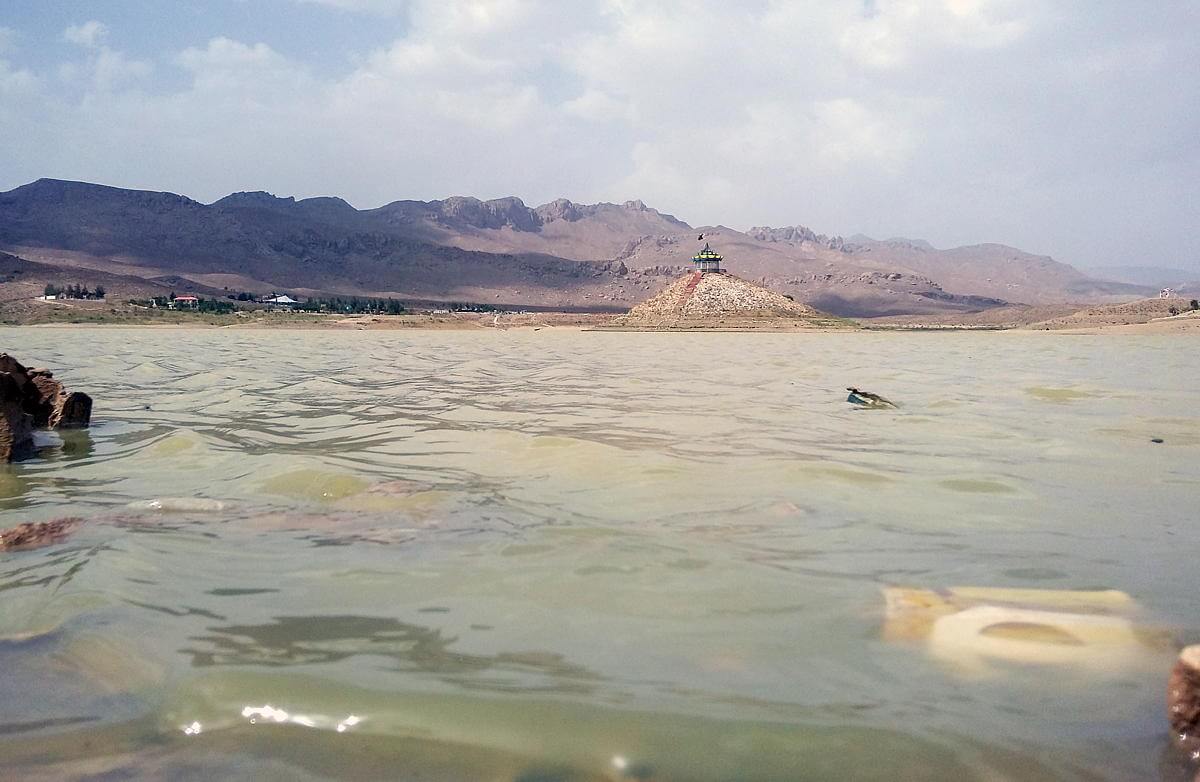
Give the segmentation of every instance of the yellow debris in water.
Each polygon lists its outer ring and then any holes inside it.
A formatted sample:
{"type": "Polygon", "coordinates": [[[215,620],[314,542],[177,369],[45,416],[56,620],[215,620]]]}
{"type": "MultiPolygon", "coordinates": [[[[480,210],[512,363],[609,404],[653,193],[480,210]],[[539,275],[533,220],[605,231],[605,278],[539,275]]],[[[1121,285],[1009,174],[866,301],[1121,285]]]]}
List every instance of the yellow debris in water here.
{"type": "Polygon", "coordinates": [[[1128,594],[1115,590],[1056,590],[977,587],[952,587],[942,591],[903,587],[890,587],[883,589],[886,611],[881,637],[890,641],[925,641],[932,655],[956,664],[965,671],[985,672],[990,661],[1113,667],[1128,664],[1158,647],[1147,642],[1147,634],[1135,626],[1129,616],[1138,606],[1128,594]]]}
{"type": "Polygon", "coordinates": [[[941,595],[931,590],[911,588],[890,587],[883,590],[886,608],[886,617],[882,632],[883,638],[890,641],[918,640],[927,637],[935,620],[940,617],[952,613],[958,609],[941,595]]]}
{"type": "Polygon", "coordinates": [[[1136,608],[1136,603],[1128,594],[1117,590],[1062,590],[1015,588],[963,587],[952,587],[947,590],[952,599],[962,602],[1006,603],[1034,607],[1053,607],[1063,609],[1096,609],[1128,611],[1136,608]]]}
{"type": "Polygon", "coordinates": [[[1006,621],[984,627],[980,632],[984,636],[1004,639],[1071,646],[1078,646],[1084,643],[1076,636],[1060,628],[1054,626],[1023,621],[1006,621]]]}

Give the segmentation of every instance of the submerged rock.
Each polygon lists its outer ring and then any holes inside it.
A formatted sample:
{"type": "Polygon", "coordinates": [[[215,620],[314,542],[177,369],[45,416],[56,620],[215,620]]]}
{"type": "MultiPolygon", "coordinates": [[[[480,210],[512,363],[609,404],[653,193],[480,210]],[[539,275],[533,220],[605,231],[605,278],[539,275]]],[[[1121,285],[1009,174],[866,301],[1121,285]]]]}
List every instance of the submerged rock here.
{"type": "Polygon", "coordinates": [[[169,513],[201,513],[218,512],[225,509],[225,503],[220,501],[206,498],[196,498],[165,497],[152,499],[129,502],[126,507],[130,510],[169,513]]]}
{"type": "Polygon", "coordinates": [[[274,495],[320,502],[331,502],[361,493],[370,487],[366,480],[350,474],[312,469],[298,469],[269,478],[261,484],[261,491],[274,495]]]}
{"type": "Polygon", "coordinates": [[[81,523],[81,518],[69,517],[49,521],[24,523],[8,529],[0,531],[0,552],[34,548],[61,542],[81,523]]]}

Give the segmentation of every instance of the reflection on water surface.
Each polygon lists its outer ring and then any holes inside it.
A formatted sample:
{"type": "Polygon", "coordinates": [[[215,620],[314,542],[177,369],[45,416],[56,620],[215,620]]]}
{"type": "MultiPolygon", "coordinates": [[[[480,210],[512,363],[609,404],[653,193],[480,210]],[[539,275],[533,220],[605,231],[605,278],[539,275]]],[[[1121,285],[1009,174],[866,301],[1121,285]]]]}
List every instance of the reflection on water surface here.
{"type": "MultiPolygon", "coordinates": [[[[94,429],[44,441],[40,459],[0,470],[0,526],[71,515],[86,520],[65,543],[0,557],[0,763],[22,778],[155,777],[322,779],[1092,779],[1173,778],[1179,769],[1165,752],[1162,695],[1171,646],[1150,642],[1096,667],[947,656],[920,637],[883,637],[883,587],[1119,590],[1131,595],[1138,632],[1185,639],[1196,636],[1191,511],[1200,487],[1200,427],[1188,350],[1179,339],[1003,334],[810,334],[366,333],[13,329],[5,348],[97,398],[94,429]],[[898,411],[858,411],[845,403],[846,385],[874,390],[901,404],[898,411]]],[[[985,632],[996,642],[1028,637],[1069,649],[1062,633],[1015,622],[985,632]]]]}

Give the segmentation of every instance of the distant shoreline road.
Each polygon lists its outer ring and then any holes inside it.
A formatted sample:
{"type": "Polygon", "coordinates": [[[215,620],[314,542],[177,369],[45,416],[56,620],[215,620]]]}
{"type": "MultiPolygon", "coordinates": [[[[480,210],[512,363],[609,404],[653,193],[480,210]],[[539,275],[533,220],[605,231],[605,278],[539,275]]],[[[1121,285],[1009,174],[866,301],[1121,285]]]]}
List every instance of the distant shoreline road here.
{"type": "Polygon", "coordinates": [[[256,330],[285,331],[527,331],[590,331],[614,333],[646,332],[705,333],[856,333],[869,335],[956,332],[1008,332],[1027,335],[1034,334],[1074,336],[1181,335],[1200,337],[1200,315],[1157,319],[1143,323],[1093,325],[1052,329],[1027,326],[993,326],[936,324],[895,326],[868,326],[860,329],[808,327],[749,328],[723,327],[680,329],[621,327],[607,326],[613,316],[594,316],[566,315],[556,319],[556,313],[540,314],[540,321],[524,319],[492,325],[492,319],[413,315],[385,316],[290,318],[253,320],[215,319],[207,321],[198,318],[174,322],[139,322],[119,319],[105,320],[3,323],[0,328],[74,329],[91,328],[115,328],[161,330],[230,329],[241,331],[256,330]]]}

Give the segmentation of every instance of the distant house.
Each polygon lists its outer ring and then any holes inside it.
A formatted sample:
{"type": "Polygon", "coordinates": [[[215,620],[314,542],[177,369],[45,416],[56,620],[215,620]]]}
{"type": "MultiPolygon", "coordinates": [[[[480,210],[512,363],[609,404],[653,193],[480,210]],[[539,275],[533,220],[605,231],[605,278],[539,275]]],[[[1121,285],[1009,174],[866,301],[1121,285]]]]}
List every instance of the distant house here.
{"type": "Polygon", "coordinates": [[[286,295],[279,295],[262,299],[261,302],[270,308],[281,307],[292,307],[299,304],[300,302],[286,295]]]}
{"type": "Polygon", "coordinates": [[[184,296],[177,296],[171,300],[171,307],[175,309],[197,309],[200,300],[194,296],[186,295],[184,296]]]}
{"type": "Polygon", "coordinates": [[[1175,297],[1176,292],[1173,288],[1167,287],[1161,290],[1159,294],[1159,299],[1167,299],[1175,297]]]}

